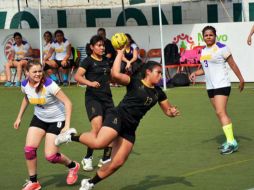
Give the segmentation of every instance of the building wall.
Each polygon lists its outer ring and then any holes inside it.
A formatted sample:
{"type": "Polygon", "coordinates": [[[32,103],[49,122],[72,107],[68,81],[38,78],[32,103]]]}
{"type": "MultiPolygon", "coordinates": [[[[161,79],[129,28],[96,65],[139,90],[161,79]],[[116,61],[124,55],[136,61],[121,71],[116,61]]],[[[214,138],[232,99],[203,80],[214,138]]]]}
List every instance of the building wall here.
{"type": "MultiPolygon", "coordinates": [[[[117,0],[104,1],[100,0],[88,1],[75,0],[71,1],[63,0],[58,1],[48,0],[44,0],[42,6],[42,28],[72,28],[95,27],[107,27],[124,26],[123,15],[121,4],[121,1],[117,0]]],[[[196,0],[188,1],[180,1],[172,3],[170,0],[162,0],[163,22],[164,25],[170,24],[185,24],[206,23],[210,20],[220,23],[223,22],[246,21],[253,21],[254,17],[253,13],[249,13],[249,7],[254,7],[254,0],[250,0],[243,5],[244,10],[247,10],[247,16],[234,10],[234,6],[240,6],[240,12],[242,4],[240,0],[224,0],[224,6],[218,1],[213,0],[203,1],[196,0]],[[208,7],[215,6],[217,13],[213,11],[209,13],[208,7]],[[236,14],[238,14],[238,19],[234,19],[236,14]]],[[[38,28],[39,19],[38,2],[36,1],[28,1],[28,8],[23,0],[20,1],[20,14],[18,11],[17,4],[17,0],[1,0],[0,15],[0,29],[10,29],[19,28],[21,23],[21,28],[38,28]]],[[[125,0],[125,6],[127,21],[126,26],[150,26],[159,24],[158,15],[157,0],[146,0],[146,3],[130,5],[130,0],[125,0]]]]}

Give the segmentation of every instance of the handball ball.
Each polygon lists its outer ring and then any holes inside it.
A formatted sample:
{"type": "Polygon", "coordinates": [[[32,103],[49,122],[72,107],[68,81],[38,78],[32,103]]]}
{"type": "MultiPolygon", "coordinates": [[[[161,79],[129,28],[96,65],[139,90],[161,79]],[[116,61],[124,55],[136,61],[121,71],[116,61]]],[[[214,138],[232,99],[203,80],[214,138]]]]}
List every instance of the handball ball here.
{"type": "Polygon", "coordinates": [[[127,36],[123,33],[116,33],[112,36],[111,40],[112,46],[116,49],[120,49],[124,47],[127,43],[127,36]]]}

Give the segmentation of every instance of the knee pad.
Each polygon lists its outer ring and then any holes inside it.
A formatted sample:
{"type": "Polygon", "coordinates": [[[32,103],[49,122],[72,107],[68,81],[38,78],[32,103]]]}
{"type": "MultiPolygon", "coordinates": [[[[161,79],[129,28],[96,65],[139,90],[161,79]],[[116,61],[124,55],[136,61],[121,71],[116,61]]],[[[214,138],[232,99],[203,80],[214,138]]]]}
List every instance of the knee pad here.
{"type": "Polygon", "coordinates": [[[56,154],[49,156],[45,157],[47,158],[45,159],[51,163],[56,164],[54,163],[59,163],[61,160],[61,154],[60,153],[56,153],[56,154]]]}
{"type": "Polygon", "coordinates": [[[37,152],[36,154],[37,148],[28,146],[25,146],[24,149],[25,156],[26,160],[32,160],[36,158],[37,156],[37,152]]]}

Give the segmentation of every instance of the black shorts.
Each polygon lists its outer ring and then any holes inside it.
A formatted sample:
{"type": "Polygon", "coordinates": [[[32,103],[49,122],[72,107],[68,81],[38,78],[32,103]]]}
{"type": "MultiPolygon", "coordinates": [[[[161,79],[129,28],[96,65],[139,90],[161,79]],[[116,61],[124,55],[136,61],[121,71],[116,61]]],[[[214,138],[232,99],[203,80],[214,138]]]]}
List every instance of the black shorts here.
{"type": "Polygon", "coordinates": [[[105,117],[104,116],[105,114],[107,109],[114,108],[114,106],[113,101],[110,100],[106,101],[102,101],[97,99],[93,97],[87,96],[85,96],[85,104],[86,110],[88,117],[89,121],[91,121],[94,117],[99,116],[105,117]]]}
{"type": "Polygon", "coordinates": [[[213,89],[207,90],[207,91],[209,98],[214,98],[214,96],[219,95],[229,96],[231,91],[231,87],[222,87],[224,88],[213,89]]]}
{"type": "Polygon", "coordinates": [[[61,130],[63,129],[65,125],[65,121],[62,121],[50,123],[45,122],[41,120],[36,116],[34,115],[30,124],[30,127],[37,127],[42,129],[47,133],[51,133],[56,135],[60,134],[61,130]]]}
{"type": "Polygon", "coordinates": [[[132,130],[131,128],[127,126],[125,122],[124,123],[121,116],[119,113],[116,108],[111,109],[107,110],[104,121],[103,122],[103,127],[108,127],[112,128],[118,132],[118,135],[127,140],[133,144],[135,143],[136,136],[135,134],[135,130],[136,128],[132,130]]]}
{"type": "Polygon", "coordinates": [[[62,68],[66,69],[71,67],[70,61],[68,59],[66,66],[63,67],[61,64],[62,60],[54,60],[58,66],[58,67],[62,67],[62,68]]]}

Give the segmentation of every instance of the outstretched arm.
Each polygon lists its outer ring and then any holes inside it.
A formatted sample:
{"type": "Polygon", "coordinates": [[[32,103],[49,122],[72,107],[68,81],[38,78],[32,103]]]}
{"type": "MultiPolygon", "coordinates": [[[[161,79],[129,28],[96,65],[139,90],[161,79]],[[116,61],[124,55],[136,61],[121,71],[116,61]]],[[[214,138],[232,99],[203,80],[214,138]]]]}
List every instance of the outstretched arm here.
{"type": "Polygon", "coordinates": [[[159,104],[161,108],[165,115],[169,116],[170,117],[175,117],[180,115],[180,113],[176,106],[171,105],[169,101],[167,100],[165,100],[159,103],[159,104]]]}
{"type": "Polygon", "coordinates": [[[244,88],[244,80],[240,71],[237,65],[234,60],[232,55],[231,55],[227,58],[226,62],[227,61],[230,67],[238,78],[240,82],[239,85],[239,89],[241,92],[244,88]]]}
{"type": "Polygon", "coordinates": [[[18,129],[20,125],[22,117],[27,107],[29,102],[28,101],[27,97],[25,96],[22,101],[20,108],[20,110],[15,122],[14,123],[13,127],[16,129],[18,129]]]}
{"type": "Polygon", "coordinates": [[[130,82],[130,77],[128,75],[121,73],[120,72],[121,62],[123,55],[123,53],[124,49],[120,50],[117,50],[117,55],[114,62],[111,72],[112,77],[113,81],[119,84],[124,85],[128,85],[130,82]]]}

